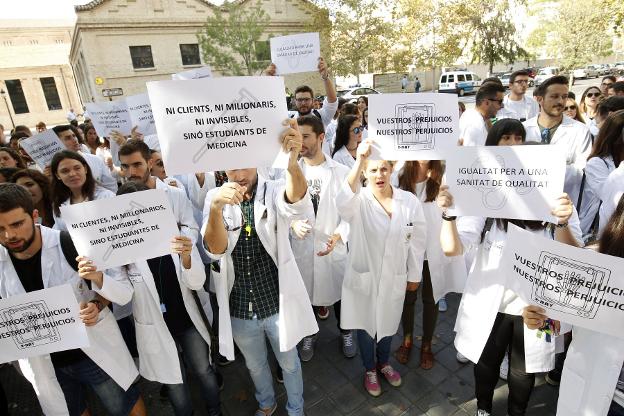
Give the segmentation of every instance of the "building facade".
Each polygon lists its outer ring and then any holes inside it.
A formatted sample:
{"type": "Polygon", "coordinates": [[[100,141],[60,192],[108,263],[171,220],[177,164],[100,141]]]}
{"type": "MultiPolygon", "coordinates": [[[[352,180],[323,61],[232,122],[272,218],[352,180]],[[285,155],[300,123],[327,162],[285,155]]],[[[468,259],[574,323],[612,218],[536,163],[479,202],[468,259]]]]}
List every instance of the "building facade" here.
{"type": "MultiPolygon", "coordinates": [[[[146,92],[146,82],[171,79],[171,74],[203,66],[197,35],[209,16],[213,15],[217,6],[206,0],[94,0],[87,4],[75,7],[77,19],[73,37],[70,58],[81,98],[85,102],[95,102],[107,99],[102,91],[120,88],[125,96],[146,92]]],[[[307,31],[316,7],[305,0],[240,0],[244,8],[260,3],[271,20],[264,34],[264,38],[307,31]]],[[[306,83],[317,89],[322,86],[318,74],[308,73],[286,77],[286,83],[291,91],[298,85],[306,83]]],[[[219,76],[218,69],[213,69],[213,74],[219,76]]]]}

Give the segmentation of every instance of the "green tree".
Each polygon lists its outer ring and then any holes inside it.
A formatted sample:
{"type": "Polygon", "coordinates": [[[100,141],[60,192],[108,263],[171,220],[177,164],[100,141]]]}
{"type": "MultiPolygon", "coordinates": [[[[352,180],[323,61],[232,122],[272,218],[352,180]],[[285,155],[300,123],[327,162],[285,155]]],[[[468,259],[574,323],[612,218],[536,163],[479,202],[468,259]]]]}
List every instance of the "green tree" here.
{"type": "Polygon", "coordinates": [[[198,40],[204,60],[216,69],[227,75],[254,75],[266,66],[266,44],[260,40],[264,31],[270,20],[269,16],[262,9],[260,4],[250,7],[240,3],[226,3],[220,8],[215,8],[214,16],[208,18],[203,28],[197,35],[198,40]]]}

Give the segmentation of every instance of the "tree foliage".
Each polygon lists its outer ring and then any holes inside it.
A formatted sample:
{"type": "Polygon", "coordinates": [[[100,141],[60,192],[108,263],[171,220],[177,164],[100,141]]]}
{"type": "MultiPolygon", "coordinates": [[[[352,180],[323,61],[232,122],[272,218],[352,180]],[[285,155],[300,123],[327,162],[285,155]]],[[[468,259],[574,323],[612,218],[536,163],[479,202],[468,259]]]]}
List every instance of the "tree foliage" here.
{"type": "Polygon", "coordinates": [[[266,66],[267,62],[258,58],[258,54],[264,56],[266,51],[256,50],[263,47],[259,42],[271,18],[264,11],[259,4],[249,8],[245,4],[235,3],[224,3],[222,7],[215,10],[214,16],[208,18],[203,28],[197,35],[204,61],[226,75],[253,75],[266,66]]]}

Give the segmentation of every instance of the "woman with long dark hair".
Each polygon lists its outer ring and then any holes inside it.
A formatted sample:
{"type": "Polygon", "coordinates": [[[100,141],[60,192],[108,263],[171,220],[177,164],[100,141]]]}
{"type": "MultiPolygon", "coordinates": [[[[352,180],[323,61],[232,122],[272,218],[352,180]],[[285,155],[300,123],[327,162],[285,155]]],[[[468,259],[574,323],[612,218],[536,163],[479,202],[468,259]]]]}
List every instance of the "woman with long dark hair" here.
{"type": "Polygon", "coordinates": [[[335,145],[332,154],[332,158],[336,161],[348,167],[352,167],[354,165],[358,146],[362,140],[363,127],[359,117],[355,115],[346,115],[339,118],[336,132],[335,145]]]}
{"type": "Polygon", "coordinates": [[[52,228],[54,224],[54,218],[53,213],[50,181],[48,177],[39,171],[32,169],[24,169],[17,172],[12,176],[11,181],[26,188],[32,196],[34,205],[38,212],[42,225],[52,228]]]}
{"type": "Polygon", "coordinates": [[[0,167],[6,168],[10,168],[27,169],[26,165],[23,159],[19,153],[15,150],[11,148],[7,147],[0,147],[0,167]]]}

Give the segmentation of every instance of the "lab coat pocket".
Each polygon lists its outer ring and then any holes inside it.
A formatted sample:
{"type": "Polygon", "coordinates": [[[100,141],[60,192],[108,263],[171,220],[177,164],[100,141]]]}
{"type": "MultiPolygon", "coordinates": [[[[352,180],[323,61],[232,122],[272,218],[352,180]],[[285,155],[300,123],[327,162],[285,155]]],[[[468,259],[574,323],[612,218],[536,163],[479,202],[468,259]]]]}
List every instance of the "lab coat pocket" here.
{"type": "Polygon", "coordinates": [[[405,297],[406,290],[407,284],[407,274],[395,274],[394,277],[392,294],[392,298],[398,300],[403,301],[405,297]]]}
{"type": "Polygon", "coordinates": [[[157,329],[155,325],[151,324],[143,324],[135,321],[135,327],[137,343],[137,348],[140,355],[147,354],[156,354],[161,350],[160,341],[158,338],[157,329]]]}
{"type": "Polygon", "coordinates": [[[346,287],[359,294],[368,295],[372,294],[372,281],[373,277],[370,272],[359,273],[354,271],[350,271],[345,278],[344,284],[346,287]]]}
{"type": "Polygon", "coordinates": [[[565,404],[566,408],[575,410],[579,408],[584,397],[585,383],[584,379],[576,373],[569,369],[565,369],[562,378],[562,388],[559,393],[559,401],[565,404]]]}

